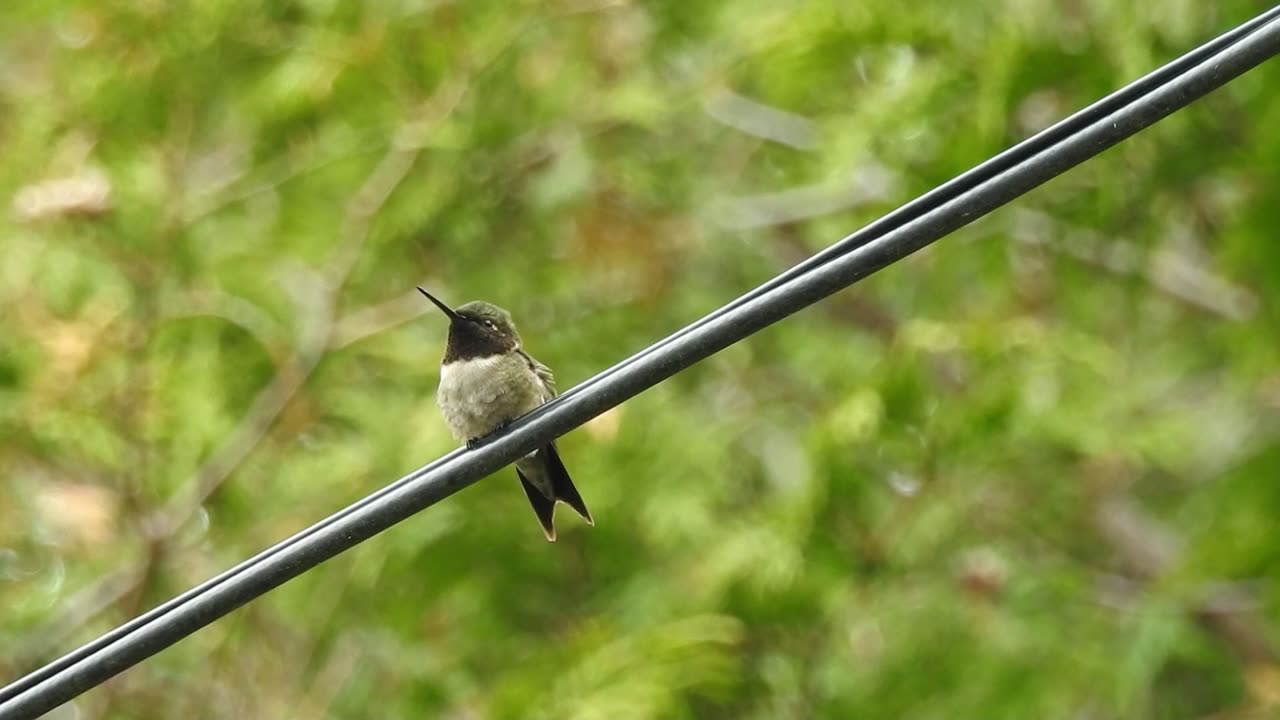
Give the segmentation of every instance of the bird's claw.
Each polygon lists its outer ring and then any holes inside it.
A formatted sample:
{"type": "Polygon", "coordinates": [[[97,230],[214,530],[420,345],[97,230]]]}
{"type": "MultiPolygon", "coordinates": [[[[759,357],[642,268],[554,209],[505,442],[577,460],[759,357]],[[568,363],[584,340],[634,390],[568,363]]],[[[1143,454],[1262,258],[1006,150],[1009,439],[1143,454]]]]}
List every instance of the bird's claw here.
{"type": "Polygon", "coordinates": [[[468,439],[465,444],[466,449],[473,450],[498,434],[512,423],[513,419],[507,418],[499,423],[488,433],[479,437],[468,439]]]}

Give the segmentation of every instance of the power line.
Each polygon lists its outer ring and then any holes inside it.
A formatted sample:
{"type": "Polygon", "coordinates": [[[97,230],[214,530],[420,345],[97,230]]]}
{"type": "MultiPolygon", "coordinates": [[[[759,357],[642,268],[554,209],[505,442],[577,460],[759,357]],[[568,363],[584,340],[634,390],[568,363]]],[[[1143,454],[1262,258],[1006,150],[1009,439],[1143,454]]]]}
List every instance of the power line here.
{"type": "Polygon", "coordinates": [[[1226,33],[902,207],[698,321],[585,382],[512,424],[503,434],[471,452],[458,449],[0,690],[0,720],[25,720],[47,712],[298,575],[483,478],[526,453],[727,346],[891,264],[1070,169],[1280,53],[1280,5],[1226,33]]]}
{"type": "Polygon", "coordinates": [[[1058,143],[1119,109],[1134,102],[1279,17],[1280,5],[1237,26],[1059,122],[911,201],[792,267],[763,284],[680,330],[567,391],[566,395],[581,392],[689,332],[820,265],[846,253],[933,209],[1058,143]]]}

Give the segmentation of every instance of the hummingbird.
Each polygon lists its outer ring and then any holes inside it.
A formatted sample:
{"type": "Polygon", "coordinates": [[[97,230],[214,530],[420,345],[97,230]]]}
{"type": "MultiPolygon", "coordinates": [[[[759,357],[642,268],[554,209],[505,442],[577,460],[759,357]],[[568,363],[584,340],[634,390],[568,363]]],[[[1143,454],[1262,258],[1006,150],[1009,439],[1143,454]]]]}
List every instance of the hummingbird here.
{"type": "MultiPolygon", "coordinates": [[[[553,372],[525,351],[509,312],[487,302],[473,301],[453,309],[419,286],[419,291],[450,319],[448,340],[441,366],[437,402],[453,436],[471,449],[483,438],[556,396],[553,372]]],[[[553,441],[515,461],[516,474],[549,542],[557,539],[553,521],[555,503],[564,501],[590,525],[595,525],[592,517],[559,456],[556,445],[553,441]]]]}

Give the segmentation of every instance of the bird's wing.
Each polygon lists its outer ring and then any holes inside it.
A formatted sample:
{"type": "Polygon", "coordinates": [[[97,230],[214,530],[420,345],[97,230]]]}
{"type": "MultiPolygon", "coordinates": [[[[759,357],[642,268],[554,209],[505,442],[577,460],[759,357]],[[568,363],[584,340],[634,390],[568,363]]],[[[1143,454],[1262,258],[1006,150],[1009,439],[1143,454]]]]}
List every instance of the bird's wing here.
{"type": "Polygon", "coordinates": [[[526,361],[530,369],[541,382],[543,386],[548,400],[556,396],[555,380],[551,370],[528,354],[522,349],[516,350],[526,361]]]}

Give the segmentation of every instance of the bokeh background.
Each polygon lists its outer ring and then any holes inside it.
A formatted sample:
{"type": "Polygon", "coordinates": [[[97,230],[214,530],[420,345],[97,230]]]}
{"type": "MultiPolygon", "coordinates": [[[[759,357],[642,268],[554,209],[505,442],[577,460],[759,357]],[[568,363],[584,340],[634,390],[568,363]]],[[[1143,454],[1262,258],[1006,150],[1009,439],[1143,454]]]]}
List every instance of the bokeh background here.
{"type": "MultiPolygon", "coordinates": [[[[1254,1],[765,2],[201,0],[17,1],[0,8],[0,681],[10,681],[452,449],[433,399],[446,325],[412,289],[421,283],[455,304],[482,297],[514,310],[528,346],[569,388],[904,202],[1266,7],[1254,1]]],[[[561,541],[547,544],[508,469],[307,574],[58,711],[56,718],[1255,718],[1280,714],[1280,215],[1280,63],[1274,62],[936,246],[719,354],[564,437],[561,450],[599,523],[593,530],[561,511],[561,541]]]]}

